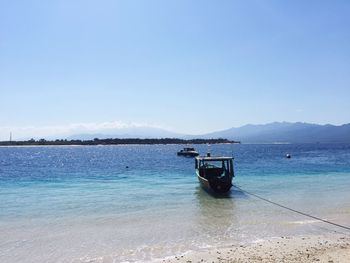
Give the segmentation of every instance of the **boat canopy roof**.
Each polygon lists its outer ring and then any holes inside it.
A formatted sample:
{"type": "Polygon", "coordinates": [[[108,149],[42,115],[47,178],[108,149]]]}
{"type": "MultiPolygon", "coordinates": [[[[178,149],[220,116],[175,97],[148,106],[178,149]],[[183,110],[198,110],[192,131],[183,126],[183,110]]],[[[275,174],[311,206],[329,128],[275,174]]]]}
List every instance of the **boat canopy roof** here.
{"type": "Polygon", "coordinates": [[[200,161],[220,161],[231,160],[235,159],[233,157],[229,157],[217,156],[218,157],[213,156],[207,157],[209,156],[199,156],[195,158],[200,161]]]}
{"type": "Polygon", "coordinates": [[[195,151],[195,149],[190,147],[186,147],[182,150],[187,151],[195,151]]]}

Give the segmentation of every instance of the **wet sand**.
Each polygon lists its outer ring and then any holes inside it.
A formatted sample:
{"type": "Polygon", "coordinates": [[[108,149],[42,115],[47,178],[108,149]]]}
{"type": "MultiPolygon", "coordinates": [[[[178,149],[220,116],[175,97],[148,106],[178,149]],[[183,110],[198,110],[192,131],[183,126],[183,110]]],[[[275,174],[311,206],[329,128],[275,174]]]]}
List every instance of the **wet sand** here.
{"type": "Polygon", "coordinates": [[[339,234],[324,236],[287,237],[280,237],[245,245],[233,244],[229,246],[225,247],[194,252],[190,252],[184,255],[178,255],[157,261],[155,262],[191,263],[200,262],[225,262],[229,263],[248,262],[305,262],[350,263],[350,232],[349,235],[345,234],[339,234]]]}

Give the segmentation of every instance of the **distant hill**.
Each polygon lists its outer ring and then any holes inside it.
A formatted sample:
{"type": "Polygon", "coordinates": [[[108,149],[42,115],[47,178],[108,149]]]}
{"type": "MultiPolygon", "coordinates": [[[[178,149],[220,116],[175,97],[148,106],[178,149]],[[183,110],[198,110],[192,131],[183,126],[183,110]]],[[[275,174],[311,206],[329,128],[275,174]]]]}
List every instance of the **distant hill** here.
{"type": "Polygon", "coordinates": [[[140,138],[144,139],[151,138],[181,138],[185,135],[177,133],[158,128],[150,127],[132,127],[130,128],[123,128],[111,130],[101,133],[91,133],[77,134],[69,136],[64,139],[73,140],[92,140],[95,138],[103,139],[112,138],[140,138]]]}
{"type": "Polygon", "coordinates": [[[322,125],[297,122],[298,123],[280,122],[271,123],[262,125],[246,125],[238,128],[234,128],[202,135],[201,138],[225,138],[242,142],[243,143],[318,143],[316,142],[325,143],[350,143],[350,124],[346,124],[338,126],[332,125],[322,125]]]}

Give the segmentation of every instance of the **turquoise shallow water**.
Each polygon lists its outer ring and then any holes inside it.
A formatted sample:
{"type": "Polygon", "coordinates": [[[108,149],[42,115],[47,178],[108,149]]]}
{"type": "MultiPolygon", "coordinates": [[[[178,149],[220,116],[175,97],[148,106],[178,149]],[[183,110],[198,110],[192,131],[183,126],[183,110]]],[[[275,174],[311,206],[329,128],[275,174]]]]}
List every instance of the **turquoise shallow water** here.
{"type": "MultiPolygon", "coordinates": [[[[149,146],[33,147],[0,147],[0,250],[0,262],[99,262],[146,261],[192,250],[199,250],[214,246],[222,246],[229,243],[243,243],[283,235],[298,235],[328,233],[341,230],[274,206],[247,195],[234,188],[227,198],[214,198],[201,189],[194,172],[194,160],[176,156],[176,152],[184,146],[178,145],[155,145],[149,146]]],[[[340,144],[268,145],[215,145],[209,146],[212,154],[235,155],[235,173],[234,184],[284,205],[342,224],[350,225],[350,145],[340,144]],[[292,154],[291,159],[284,158],[286,153],[292,154]]],[[[203,155],[209,148],[205,145],[195,145],[203,155]]]]}

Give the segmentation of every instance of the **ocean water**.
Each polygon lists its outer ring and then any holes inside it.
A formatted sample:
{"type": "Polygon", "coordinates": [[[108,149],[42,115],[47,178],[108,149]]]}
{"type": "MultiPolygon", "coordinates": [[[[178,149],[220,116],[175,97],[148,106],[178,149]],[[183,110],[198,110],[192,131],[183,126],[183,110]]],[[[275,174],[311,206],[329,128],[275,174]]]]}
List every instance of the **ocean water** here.
{"type": "MultiPolygon", "coordinates": [[[[0,262],[36,262],[146,262],[193,250],[197,251],[226,245],[247,243],[278,236],[312,235],[347,231],[317,221],[270,204],[247,194],[234,187],[226,198],[216,198],[201,189],[195,175],[193,158],[177,157],[176,152],[186,145],[134,145],[128,146],[9,147],[0,147],[0,262]]],[[[242,144],[238,145],[210,145],[212,155],[234,155],[235,172],[234,185],[286,206],[350,227],[350,144],[304,144],[256,145],[242,144]],[[286,152],[292,155],[291,159],[285,159],[286,152]]],[[[194,145],[203,155],[208,151],[208,145],[194,145]]]]}

